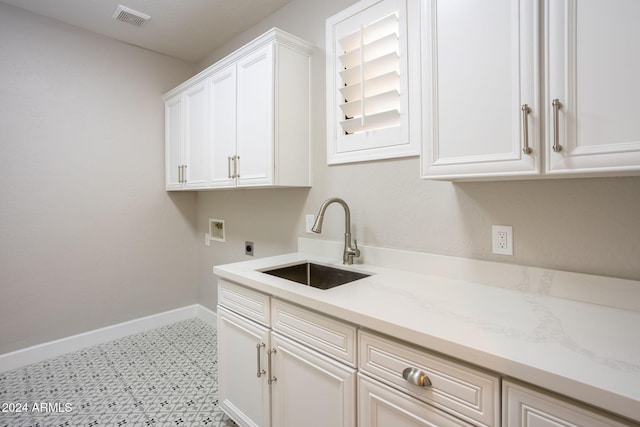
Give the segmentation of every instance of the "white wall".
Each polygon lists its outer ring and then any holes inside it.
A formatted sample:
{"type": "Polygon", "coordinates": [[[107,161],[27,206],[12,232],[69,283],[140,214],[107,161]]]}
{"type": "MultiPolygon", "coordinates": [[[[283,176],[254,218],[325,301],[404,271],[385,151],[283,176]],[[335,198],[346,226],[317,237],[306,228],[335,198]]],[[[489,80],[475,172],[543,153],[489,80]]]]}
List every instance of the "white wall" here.
{"type": "Polygon", "coordinates": [[[115,41],[0,3],[0,184],[0,354],[17,349],[197,302],[197,249],[195,239],[195,194],[166,194],[164,191],[164,115],[161,95],[196,72],[193,65],[115,41]]]}
{"type": "MultiPolygon", "coordinates": [[[[233,227],[228,227],[228,237],[232,243],[216,244],[209,248],[199,243],[201,303],[214,309],[216,299],[215,280],[211,273],[211,265],[246,259],[240,241],[255,240],[257,257],[295,250],[297,236],[314,237],[304,233],[304,213],[315,213],[324,199],[333,196],[343,197],[352,208],[353,233],[363,244],[514,263],[640,280],[640,178],[578,179],[456,184],[418,179],[419,165],[417,158],[334,166],[326,166],[325,137],[325,118],[324,29],[325,19],[356,2],[352,0],[294,0],[211,55],[199,65],[204,68],[273,26],[277,26],[309,41],[318,46],[313,65],[313,118],[314,186],[310,191],[268,190],[199,193],[197,200],[197,228],[202,237],[206,231],[207,218],[233,219],[233,227]],[[514,257],[491,255],[491,224],[514,226],[514,257]],[[262,206],[268,200],[277,201],[269,207],[262,206]],[[287,201],[287,206],[278,206],[278,201],[287,201]]],[[[343,215],[338,205],[328,210],[321,238],[338,241],[343,239],[343,215]]]]}

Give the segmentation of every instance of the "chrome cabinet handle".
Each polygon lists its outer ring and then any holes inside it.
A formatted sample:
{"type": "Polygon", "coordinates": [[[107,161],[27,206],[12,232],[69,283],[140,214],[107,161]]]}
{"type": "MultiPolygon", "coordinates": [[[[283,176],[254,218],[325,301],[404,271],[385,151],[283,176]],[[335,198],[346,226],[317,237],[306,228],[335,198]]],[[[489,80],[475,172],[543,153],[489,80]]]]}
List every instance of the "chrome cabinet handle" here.
{"type": "Polygon", "coordinates": [[[178,183],[187,183],[185,171],[187,166],[187,165],[179,165],[178,168],[178,183]]]}
{"type": "Polygon", "coordinates": [[[239,177],[238,172],[238,162],[239,156],[233,155],[235,156],[228,156],[228,178],[230,179],[239,177]],[[233,173],[232,175],[231,168],[231,164],[232,160],[234,165],[233,168],[233,173]]]}
{"type": "Polygon", "coordinates": [[[262,369],[261,368],[261,364],[260,362],[261,356],[260,352],[261,348],[265,347],[267,345],[264,343],[258,343],[260,344],[256,344],[257,356],[257,376],[258,378],[267,373],[262,369]]]}
{"type": "Polygon", "coordinates": [[[532,150],[529,145],[528,116],[532,109],[527,104],[523,104],[521,109],[522,113],[523,131],[523,148],[522,150],[523,154],[531,154],[532,150]]]}
{"type": "Polygon", "coordinates": [[[432,385],[431,381],[426,373],[417,368],[407,367],[409,368],[404,369],[402,375],[405,380],[410,383],[417,386],[422,387],[429,387],[432,385]]]}
{"type": "Polygon", "coordinates": [[[559,99],[553,99],[552,103],[553,111],[553,128],[554,136],[553,151],[558,152],[562,150],[562,146],[559,143],[559,133],[558,116],[558,112],[563,106],[559,99]]]}
{"type": "Polygon", "coordinates": [[[268,351],[268,378],[267,383],[270,384],[277,381],[277,378],[274,376],[272,376],[272,354],[274,354],[277,352],[276,349],[273,349],[268,351]]]}

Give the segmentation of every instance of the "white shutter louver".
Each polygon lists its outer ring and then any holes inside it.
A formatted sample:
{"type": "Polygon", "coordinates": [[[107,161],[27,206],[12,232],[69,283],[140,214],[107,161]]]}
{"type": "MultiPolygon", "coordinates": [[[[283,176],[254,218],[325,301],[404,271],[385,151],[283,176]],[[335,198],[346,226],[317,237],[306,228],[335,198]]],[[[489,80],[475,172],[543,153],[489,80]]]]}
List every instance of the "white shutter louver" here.
{"type": "Polygon", "coordinates": [[[346,134],[350,134],[400,125],[400,107],[399,42],[399,34],[398,13],[392,14],[368,25],[362,25],[360,29],[337,41],[343,53],[338,57],[344,71],[340,72],[339,89],[345,102],[339,106],[344,114],[344,120],[339,123],[346,134]]]}

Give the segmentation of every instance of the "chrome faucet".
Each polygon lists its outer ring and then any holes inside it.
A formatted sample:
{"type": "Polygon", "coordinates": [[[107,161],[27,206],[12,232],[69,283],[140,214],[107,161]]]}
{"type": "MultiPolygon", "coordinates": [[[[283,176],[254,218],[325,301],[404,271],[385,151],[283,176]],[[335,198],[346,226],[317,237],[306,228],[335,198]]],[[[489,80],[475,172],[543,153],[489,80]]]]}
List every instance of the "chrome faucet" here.
{"type": "Polygon", "coordinates": [[[343,264],[347,264],[349,265],[353,264],[353,257],[360,257],[360,251],[357,246],[357,240],[354,240],[354,248],[351,247],[350,216],[350,210],[347,204],[343,199],[337,198],[330,198],[325,200],[321,206],[316,220],[312,228],[313,233],[321,233],[324,216],[325,211],[330,204],[335,203],[341,204],[345,211],[345,243],[343,255],[343,264]]]}

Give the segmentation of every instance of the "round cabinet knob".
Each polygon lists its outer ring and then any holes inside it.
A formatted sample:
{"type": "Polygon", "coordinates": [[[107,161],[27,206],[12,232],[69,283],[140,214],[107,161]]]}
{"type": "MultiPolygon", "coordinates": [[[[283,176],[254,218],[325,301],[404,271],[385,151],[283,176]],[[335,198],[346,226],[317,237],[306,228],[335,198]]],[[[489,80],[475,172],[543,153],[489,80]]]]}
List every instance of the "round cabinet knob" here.
{"type": "Polygon", "coordinates": [[[405,380],[410,383],[417,386],[422,387],[429,387],[432,385],[431,381],[426,373],[420,369],[416,368],[409,367],[409,368],[404,369],[402,375],[405,380]]]}

